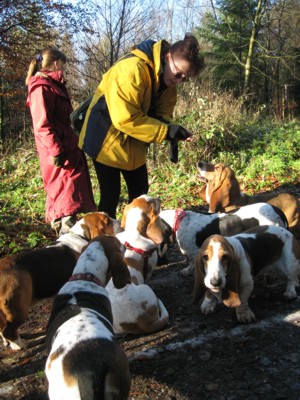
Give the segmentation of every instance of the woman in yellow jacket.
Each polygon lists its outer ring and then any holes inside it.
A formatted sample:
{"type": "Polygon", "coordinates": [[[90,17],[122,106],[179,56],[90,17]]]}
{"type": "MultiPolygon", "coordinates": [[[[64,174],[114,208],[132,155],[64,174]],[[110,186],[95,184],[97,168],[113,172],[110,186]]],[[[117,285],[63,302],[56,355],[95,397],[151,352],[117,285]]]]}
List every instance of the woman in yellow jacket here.
{"type": "Polygon", "coordinates": [[[129,202],[140,195],[148,193],[148,176],[146,164],[146,156],[148,144],[153,142],[160,143],[166,139],[176,144],[178,140],[190,140],[192,134],[179,125],[170,125],[177,98],[176,85],[191,77],[196,76],[204,67],[204,61],[199,52],[199,45],[195,37],[187,34],[184,39],[171,45],[163,40],[156,42],[148,39],[132,49],[130,53],[118,60],[105,74],[95,92],[87,113],[79,138],[79,147],[92,158],[99,183],[101,196],[98,210],[107,212],[112,218],[116,218],[116,210],[120,194],[120,185],[121,173],[124,178],[128,189],[129,202]]]}

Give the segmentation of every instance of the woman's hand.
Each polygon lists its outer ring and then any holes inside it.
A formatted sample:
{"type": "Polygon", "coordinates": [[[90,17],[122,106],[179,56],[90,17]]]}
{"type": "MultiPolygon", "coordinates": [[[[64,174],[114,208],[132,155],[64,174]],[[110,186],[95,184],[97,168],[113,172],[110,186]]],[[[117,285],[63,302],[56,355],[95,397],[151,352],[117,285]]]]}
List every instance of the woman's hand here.
{"type": "Polygon", "coordinates": [[[63,152],[59,154],[58,155],[53,157],[53,164],[57,167],[62,167],[64,164],[66,160],[66,156],[64,152],[63,152]]]}

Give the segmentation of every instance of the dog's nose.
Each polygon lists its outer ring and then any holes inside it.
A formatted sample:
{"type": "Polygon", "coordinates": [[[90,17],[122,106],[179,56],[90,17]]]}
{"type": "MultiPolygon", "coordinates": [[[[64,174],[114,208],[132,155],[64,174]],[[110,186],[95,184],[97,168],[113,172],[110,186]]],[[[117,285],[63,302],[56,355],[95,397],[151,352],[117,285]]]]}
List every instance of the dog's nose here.
{"type": "Polygon", "coordinates": [[[219,278],[215,277],[211,279],[210,282],[213,287],[218,287],[220,286],[222,282],[221,278],[219,278]]]}
{"type": "Polygon", "coordinates": [[[199,168],[202,168],[204,164],[203,162],[198,162],[197,165],[199,168]]]}

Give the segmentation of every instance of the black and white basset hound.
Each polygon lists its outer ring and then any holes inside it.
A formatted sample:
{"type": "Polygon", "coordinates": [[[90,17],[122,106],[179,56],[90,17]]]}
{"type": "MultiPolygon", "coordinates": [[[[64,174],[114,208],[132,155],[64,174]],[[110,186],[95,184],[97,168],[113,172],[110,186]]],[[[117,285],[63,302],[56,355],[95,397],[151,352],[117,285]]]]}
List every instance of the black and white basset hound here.
{"type": "Polygon", "coordinates": [[[266,203],[259,203],[242,207],[232,213],[206,213],[181,210],[161,210],[160,215],[161,219],[165,220],[173,229],[174,234],[181,252],[188,257],[189,266],[179,272],[185,276],[193,274],[194,269],[194,259],[198,252],[199,248],[207,237],[213,234],[220,234],[226,236],[231,236],[244,231],[252,227],[263,225],[275,225],[287,228],[287,222],[283,213],[275,207],[266,203]]]}
{"type": "Polygon", "coordinates": [[[108,293],[104,287],[111,275],[116,288],[120,289],[131,282],[128,269],[123,259],[124,246],[114,237],[104,235],[91,241],[79,258],[70,280],[62,287],[54,301],[46,336],[46,341],[49,352],[46,364],[46,374],[49,385],[48,392],[50,400],[61,400],[70,399],[75,400],[110,399],[127,400],[130,388],[130,376],[127,356],[115,339],[112,323],[112,313],[108,293]]]}

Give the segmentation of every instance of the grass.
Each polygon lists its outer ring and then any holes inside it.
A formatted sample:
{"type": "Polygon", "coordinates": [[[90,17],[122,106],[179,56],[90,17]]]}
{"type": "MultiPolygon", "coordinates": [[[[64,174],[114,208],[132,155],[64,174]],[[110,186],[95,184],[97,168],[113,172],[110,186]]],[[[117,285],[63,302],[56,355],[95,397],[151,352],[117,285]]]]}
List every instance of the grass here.
{"type": "MultiPolygon", "coordinates": [[[[298,156],[300,152],[300,123],[292,122],[280,126],[276,124],[260,124],[246,125],[240,128],[238,143],[234,140],[225,148],[219,145],[205,153],[205,140],[196,133],[194,143],[179,142],[179,164],[172,164],[168,158],[168,143],[158,146],[151,145],[148,160],[149,179],[150,187],[149,194],[161,198],[162,208],[192,208],[204,204],[198,197],[198,192],[201,186],[197,179],[196,162],[200,160],[212,162],[224,162],[233,168],[244,191],[250,193],[274,189],[280,186],[289,186],[299,181],[300,160],[298,156]],[[156,152],[156,162],[152,161],[154,148],[156,152]]],[[[54,240],[55,236],[49,225],[44,222],[45,195],[41,178],[38,158],[34,143],[32,142],[10,154],[5,154],[2,158],[0,169],[1,174],[0,187],[0,255],[17,252],[25,248],[32,248],[44,245],[54,240]]],[[[99,191],[96,176],[92,165],[89,161],[93,189],[96,203],[99,201],[99,191]]],[[[121,201],[118,208],[118,216],[120,219],[127,197],[126,188],[122,182],[121,201]]],[[[193,131],[193,123],[188,127],[193,131]]],[[[221,142],[225,141],[222,136],[221,142]]],[[[232,126],[230,136],[233,130],[232,126]]]]}

